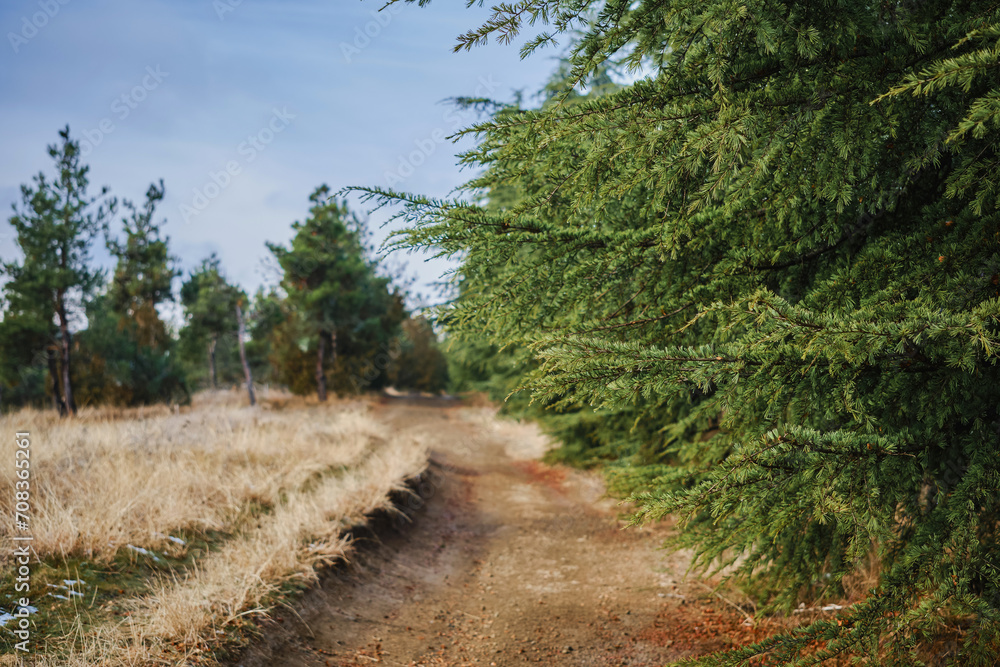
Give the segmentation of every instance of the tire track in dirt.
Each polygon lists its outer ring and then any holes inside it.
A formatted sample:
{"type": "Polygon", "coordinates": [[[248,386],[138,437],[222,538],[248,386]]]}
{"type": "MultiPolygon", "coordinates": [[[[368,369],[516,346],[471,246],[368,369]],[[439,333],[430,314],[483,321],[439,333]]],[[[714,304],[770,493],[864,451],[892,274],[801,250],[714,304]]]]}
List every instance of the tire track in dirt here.
{"type": "Polygon", "coordinates": [[[546,445],[533,426],[498,422],[484,409],[449,407],[442,401],[394,401],[377,408],[377,416],[396,430],[422,433],[431,444],[432,464],[411,521],[379,532],[378,543],[359,549],[350,565],[334,571],[301,601],[294,614],[286,613],[262,629],[268,639],[240,659],[241,666],[310,667],[321,665],[518,665],[526,662],[575,665],[651,665],[727,647],[742,617],[707,599],[703,588],[682,583],[687,557],[660,549],[667,527],[622,530],[618,506],[605,498],[599,474],[546,466],[536,461],[546,445]]]}

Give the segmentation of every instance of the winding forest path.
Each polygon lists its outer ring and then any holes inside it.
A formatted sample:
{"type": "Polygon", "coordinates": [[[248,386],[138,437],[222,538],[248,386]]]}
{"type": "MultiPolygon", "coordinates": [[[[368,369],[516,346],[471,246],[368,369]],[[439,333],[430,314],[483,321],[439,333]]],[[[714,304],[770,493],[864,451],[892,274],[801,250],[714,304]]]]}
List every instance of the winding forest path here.
{"type": "Polygon", "coordinates": [[[377,416],[395,430],[418,433],[431,444],[432,469],[410,523],[377,531],[377,537],[355,552],[351,565],[335,569],[290,612],[261,628],[268,639],[241,658],[240,666],[300,667],[322,665],[518,665],[526,662],[566,665],[651,665],[727,647],[736,633],[742,642],[750,638],[739,613],[718,601],[699,583],[683,583],[686,557],[660,549],[667,527],[621,530],[620,508],[605,497],[600,475],[538,463],[547,445],[533,426],[499,421],[486,409],[449,407],[444,402],[394,400],[377,408],[377,416]]]}

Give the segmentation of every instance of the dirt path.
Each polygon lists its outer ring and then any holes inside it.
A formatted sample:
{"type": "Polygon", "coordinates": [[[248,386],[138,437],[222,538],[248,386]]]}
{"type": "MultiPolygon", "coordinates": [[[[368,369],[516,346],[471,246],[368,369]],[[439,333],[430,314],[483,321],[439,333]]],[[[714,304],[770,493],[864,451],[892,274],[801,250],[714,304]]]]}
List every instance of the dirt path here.
{"type": "Polygon", "coordinates": [[[683,584],[684,558],[660,549],[665,527],[622,530],[616,504],[604,498],[599,475],[545,466],[536,461],[547,445],[532,426],[497,422],[484,410],[395,401],[378,409],[379,416],[397,429],[421,433],[432,445],[432,472],[422,491],[427,503],[417,502],[410,524],[379,532],[379,543],[360,550],[350,566],[335,571],[305,598],[294,613],[286,613],[263,629],[269,640],[239,661],[244,666],[300,667],[322,665],[512,665],[527,662],[579,665],[653,665],[727,646],[742,617],[716,600],[698,584],[683,584]]]}

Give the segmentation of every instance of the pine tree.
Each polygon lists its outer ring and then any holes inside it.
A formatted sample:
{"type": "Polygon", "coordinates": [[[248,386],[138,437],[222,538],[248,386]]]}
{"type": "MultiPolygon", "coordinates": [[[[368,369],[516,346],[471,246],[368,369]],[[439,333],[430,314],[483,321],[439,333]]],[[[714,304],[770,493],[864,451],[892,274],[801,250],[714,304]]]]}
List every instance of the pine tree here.
{"type": "Polygon", "coordinates": [[[389,381],[395,389],[433,393],[440,392],[446,389],[449,383],[448,362],[438,343],[437,335],[429,321],[422,316],[408,318],[402,322],[401,331],[395,348],[385,364],[389,381]]]}
{"type": "Polygon", "coordinates": [[[912,2],[708,0],[691,4],[656,0],[518,0],[497,5],[488,23],[458,38],[460,50],[494,39],[509,43],[527,23],[548,27],[524,46],[524,55],[559,38],[571,41],[561,83],[537,110],[508,105],[466,131],[480,140],[461,160],[481,170],[459,197],[443,200],[376,189],[364,190],[382,203],[398,203],[411,226],[399,243],[459,256],[470,290],[444,313],[455,332],[488,332],[496,344],[530,349],[539,365],[524,384],[543,405],[594,407],[616,416],[632,412],[638,429],[670,419],[666,429],[650,430],[647,457],[628,447],[613,472],[614,488],[633,495],[639,522],[677,514],[685,527],[673,544],[694,549],[697,564],[710,569],[733,564],[735,575],[779,609],[840,592],[841,581],[874,554],[881,564],[880,584],[834,619],[703,661],[708,664],[816,664],[833,657],[857,655],[874,664],[993,664],[1000,646],[1000,370],[1000,218],[997,211],[1000,127],[1000,9],[989,4],[942,0],[912,2]],[[598,74],[630,74],[635,83],[591,95],[579,94],[598,74]],[[934,637],[953,619],[960,641],[951,655],[930,656],[934,637]],[[490,207],[488,198],[513,191],[519,195],[504,207],[490,207]]]}
{"type": "Polygon", "coordinates": [[[253,376],[260,382],[270,382],[275,376],[270,359],[273,352],[274,331],[287,320],[283,295],[273,286],[266,290],[263,286],[258,288],[253,298],[247,323],[249,339],[246,343],[246,352],[253,376]]]}
{"type": "Polygon", "coordinates": [[[247,297],[240,288],[228,282],[222,271],[219,258],[214,254],[204,260],[198,268],[191,272],[187,280],[182,284],[180,292],[181,303],[185,309],[186,327],[181,333],[182,343],[187,350],[195,349],[207,352],[208,386],[214,390],[218,385],[218,370],[217,359],[220,341],[225,341],[227,349],[235,347],[238,324],[236,316],[236,306],[247,297]]]}
{"type": "MultiPolygon", "coordinates": [[[[338,349],[343,349],[349,341],[340,339],[340,333],[353,333],[352,338],[377,339],[397,327],[403,316],[399,296],[390,292],[389,279],[376,275],[376,262],[368,257],[369,251],[365,244],[365,233],[362,222],[350,212],[346,203],[331,200],[328,187],[324,185],[316,189],[309,198],[313,205],[305,222],[293,224],[294,236],[289,247],[269,242],[268,246],[283,270],[282,286],[287,294],[288,305],[298,320],[288,325],[303,335],[314,352],[314,386],[321,402],[327,399],[328,368],[336,365],[338,349]]],[[[345,349],[349,356],[358,356],[353,350],[345,349]]]]}
{"type": "MultiPolygon", "coordinates": [[[[50,374],[48,361],[52,357],[52,347],[55,340],[53,324],[34,313],[14,312],[6,310],[0,324],[0,411],[17,406],[31,405],[43,408],[46,398],[46,378],[50,376],[58,388],[58,373],[50,374]]],[[[58,408],[58,402],[54,402],[54,407],[58,408]]]]}
{"type": "Polygon", "coordinates": [[[131,215],[123,221],[124,241],[109,237],[106,245],[117,263],[111,282],[110,296],[116,311],[120,314],[122,327],[133,328],[139,344],[155,348],[162,348],[169,342],[166,329],[156,309],[158,305],[173,301],[172,280],[181,273],[175,267],[176,259],[170,256],[168,248],[169,238],[160,238],[160,225],[153,221],[156,206],[163,198],[165,190],[161,179],[159,186],[152,184],[147,191],[146,200],[141,210],[127,199],[122,203],[131,215]]]}
{"type": "Polygon", "coordinates": [[[173,301],[171,285],[173,278],[179,274],[168,249],[168,238],[161,237],[161,225],[153,221],[156,205],[164,197],[163,181],[148,188],[145,202],[140,209],[126,199],[123,205],[128,214],[123,220],[124,240],[114,237],[109,228],[105,227],[106,245],[111,255],[117,262],[105,291],[86,305],[87,327],[77,334],[77,393],[80,404],[140,405],[161,401],[186,401],[188,397],[186,381],[178,366],[175,354],[175,344],[157,310],[158,305],[173,301]]]}
{"type": "Polygon", "coordinates": [[[110,405],[135,406],[163,402],[186,403],[190,397],[185,375],[180,368],[176,355],[176,344],[171,337],[152,346],[140,340],[139,331],[131,322],[123,324],[122,315],[107,291],[90,300],[86,308],[87,327],[76,334],[74,358],[75,370],[74,390],[81,405],[110,405]]]}
{"type": "Polygon", "coordinates": [[[57,176],[51,180],[42,172],[35,176],[33,186],[21,185],[22,204],[9,220],[17,235],[17,244],[23,255],[23,261],[2,264],[2,273],[10,279],[4,286],[9,313],[35,313],[40,321],[55,321],[59,363],[57,373],[55,357],[48,355],[48,364],[53,377],[53,398],[62,415],[75,414],[76,408],[71,377],[72,337],[69,323],[73,315],[82,313],[83,302],[101,281],[101,273],[91,266],[90,250],[93,240],[113,211],[115,202],[106,198],[107,188],[94,198],[87,194],[89,168],[81,164],[79,144],[70,138],[69,127],[59,131],[60,144],[48,146],[48,152],[55,162],[57,176]]]}

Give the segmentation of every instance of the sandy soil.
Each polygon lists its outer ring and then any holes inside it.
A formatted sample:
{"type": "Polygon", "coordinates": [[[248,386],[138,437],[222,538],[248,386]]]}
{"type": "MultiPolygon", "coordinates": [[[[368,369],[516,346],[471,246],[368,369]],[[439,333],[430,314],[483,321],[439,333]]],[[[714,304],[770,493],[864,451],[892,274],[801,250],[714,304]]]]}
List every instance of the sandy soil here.
{"type": "Polygon", "coordinates": [[[532,426],[498,421],[485,409],[454,407],[432,401],[392,401],[377,408],[377,416],[397,429],[420,432],[432,442],[432,468],[411,504],[411,519],[386,526],[367,538],[349,565],[335,569],[292,610],[286,611],[261,628],[266,639],[235,663],[244,666],[302,667],[324,665],[513,665],[527,662],[564,665],[658,665],[683,657],[706,653],[763,636],[763,628],[750,628],[741,612],[717,599],[698,581],[683,581],[686,557],[660,549],[667,527],[622,530],[621,508],[605,497],[600,475],[538,463],[548,444],[532,426]]]}

